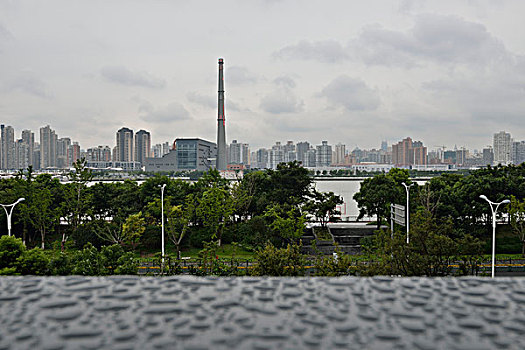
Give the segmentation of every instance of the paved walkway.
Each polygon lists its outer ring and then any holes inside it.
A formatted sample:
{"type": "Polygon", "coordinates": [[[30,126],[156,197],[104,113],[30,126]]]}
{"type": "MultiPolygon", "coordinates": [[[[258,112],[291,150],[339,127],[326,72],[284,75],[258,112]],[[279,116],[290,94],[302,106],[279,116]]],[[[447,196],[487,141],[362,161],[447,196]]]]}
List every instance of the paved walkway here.
{"type": "Polygon", "coordinates": [[[138,277],[119,276],[115,277],[0,277],[0,349],[286,349],[525,349],[525,279],[519,278],[373,278],[205,278],[191,276],[159,277],[138,277]]]}

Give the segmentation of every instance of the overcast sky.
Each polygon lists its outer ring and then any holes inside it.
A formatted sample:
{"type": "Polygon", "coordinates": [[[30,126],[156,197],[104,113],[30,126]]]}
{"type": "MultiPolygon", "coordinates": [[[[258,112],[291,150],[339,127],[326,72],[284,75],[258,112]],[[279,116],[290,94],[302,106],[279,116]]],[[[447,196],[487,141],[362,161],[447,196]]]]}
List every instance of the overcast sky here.
{"type": "Polygon", "coordinates": [[[382,138],[392,144],[407,136],[423,141],[431,150],[437,146],[479,148],[491,144],[494,132],[506,130],[517,140],[525,140],[525,1],[484,0],[326,1],[299,0],[179,1],[54,1],[0,0],[0,123],[15,126],[17,139],[22,129],[30,128],[38,135],[39,127],[49,124],[60,136],[79,141],[83,149],[98,145],[115,146],[115,131],[123,126],[151,131],[153,143],[172,141],[178,137],[200,137],[215,142],[217,110],[217,58],[225,57],[226,131],[227,142],[236,139],[250,144],[252,148],[269,147],[277,141],[343,142],[350,149],[379,147],[382,138]]]}

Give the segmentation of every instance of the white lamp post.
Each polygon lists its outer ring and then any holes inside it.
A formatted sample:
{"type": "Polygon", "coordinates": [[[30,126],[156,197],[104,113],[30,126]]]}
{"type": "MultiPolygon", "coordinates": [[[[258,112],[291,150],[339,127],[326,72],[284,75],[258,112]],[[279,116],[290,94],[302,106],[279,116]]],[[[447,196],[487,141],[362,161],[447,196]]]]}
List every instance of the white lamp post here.
{"type": "Polygon", "coordinates": [[[8,236],[11,236],[11,226],[12,228],[11,222],[11,218],[13,210],[16,204],[17,204],[20,202],[25,200],[25,198],[19,198],[17,201],[11,204],[0,204],[4,209],[6,213],[7,217],[8,236]],[[11,209],[8,211],[7,207],[11,209]]]}
{"type": "Polygon", "coordinates": [[[491,201],[484,195],[480,195],[480,198],[486,200],[489,204],[491,208],[492,214],[492,220],[493,234],[492,241],[493,239],[492,252],[492,278],[496,277],[495,276],[495,250],[496,220],[496,216],[498,208],[501,204],[506,204],[511,202],[507,199],[497,203],[491,201]]]}
{"type": "Polygon", "coordinates": [[[407,245],[409,242],[409,188],[414,185],[413,183],[409,185],[405,185],[407,184],[403,182],[402,185],[405,187],[406,191],[407,202],[406,207],[406,223],[407,241],[407,245]]]}
{"type": "Polygon", "coordinates": [[[165,248],[164,228],[164,190],[167,184],[163,184],[161,187],[161,224],[162,228],[161,245],[162,266],[163,268],[164,264],[165,248]]]}

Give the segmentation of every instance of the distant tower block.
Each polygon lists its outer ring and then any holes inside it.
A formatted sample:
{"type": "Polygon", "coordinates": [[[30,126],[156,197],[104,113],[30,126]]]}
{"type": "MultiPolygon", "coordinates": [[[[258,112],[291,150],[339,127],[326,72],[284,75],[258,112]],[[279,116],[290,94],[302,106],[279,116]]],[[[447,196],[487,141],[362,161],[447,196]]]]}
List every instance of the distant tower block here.
{"type": "Polygon", "coordinates": [[[216,170],[226,170],[227,166],[226,155],[225,123],[224,95],[224,88],[223,65],[224,63],[222,58],[219,58],[218,63],[219,67],[218,76],[218,113],[217,142],[217,147],[216,170]]]}

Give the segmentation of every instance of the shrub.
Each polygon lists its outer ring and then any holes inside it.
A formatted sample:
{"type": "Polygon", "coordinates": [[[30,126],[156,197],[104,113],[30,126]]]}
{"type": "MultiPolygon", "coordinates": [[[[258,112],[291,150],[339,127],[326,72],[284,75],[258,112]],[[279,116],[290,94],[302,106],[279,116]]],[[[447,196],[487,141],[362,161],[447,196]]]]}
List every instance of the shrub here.
{"type": "Polygon", "coordinates": [[[137,274],[138,267],[139,261],[133,255],[130,251],[120,256],[117,261],[116,268],[114,269],[114,273],[120,275],[133,275],[137,274]]]}
{"type": "Polygon", "coordinates": [[[72,274],[72,263],[69,255],[63,252],[58,253],[60,254],[54,256],[50,259],[49,268],[51,275],[58,275],[63,276],[72,274]]]}
{"type": "Polygon", "coordinates": [[[42,249],[38,248],[35,248],[24,252],[17,260],[17,271],[24,275],[47,275],[49,272],[49,265],[50,261],[42,249]]]}
{"type": "Polygon", "coordinates": [[[256,276],[302,276],[305,274],[306,256],[300,253],[301,246],[296,244],[290,245],[290,244],[285,248],[277,248],[270,243],[267,243],[264,247],[258,250],[255,255],[256,263],[251,273],[256,276]]]}
{"type": "Polygon", "coordinates": [[[72,260],[72,274],[77,275],[85,275],[89,276],[104,275],[108,272],[104,265],[104,259],[103,255],[99,253],[97,249],[89,243],[84,246],[82,250],[75,253],[72,260]]]}
{"type": "Polygon", "coordinates": [[[10,236],[5,235],[0,237],[0,269],[7,268],[16,268],[17,263],[17,259],[27,250],[23,243],[21,239],[10,236]]]}
{"type": "Polygon", "coordinates": [[[103,263],[104,267],[107,271],[108,274],[115,274],[117,268],[119,264],[118,262],[124,253],[123,249],[120,245],[115,244],[108,246],[102,246],[100,253],[103,259],[103,263]]]}

